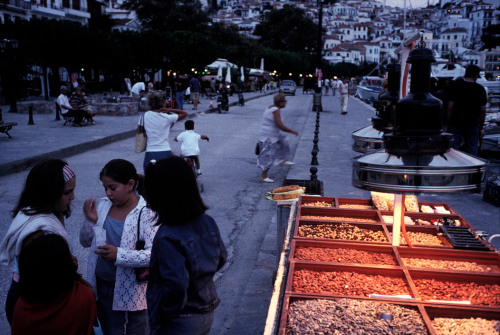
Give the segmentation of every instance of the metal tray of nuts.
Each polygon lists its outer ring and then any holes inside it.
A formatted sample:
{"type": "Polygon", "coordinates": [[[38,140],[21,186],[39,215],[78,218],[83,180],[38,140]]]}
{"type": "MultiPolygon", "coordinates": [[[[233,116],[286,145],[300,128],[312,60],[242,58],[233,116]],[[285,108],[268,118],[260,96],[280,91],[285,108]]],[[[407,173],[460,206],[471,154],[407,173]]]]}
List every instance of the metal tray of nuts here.
{"type": "Polygon", "coordinates": [[[286,293],[300,294],[322,296],[355,297],[368,297],[371,295],[377,295],[381,298],[390,299],[395,299],[399,297],[402,299],[411,300],[415,297],[412,292],[406,276],[403,270],[399,268],[377,267],[364,267],[348,265],[337,265],[294,261],[290,263],[286,289],[286,293]]]}
{"type": "Polygon", "coordinates": [[[424,305],[424,312],[429,318],[431,322],[430,330],[437,334],[496,334],[500,333],[500,312],[492,310],[487,310],[483,308],[477,308],[450,306],[445,307],[424,305]]]}
{"type": "Polygon", "coordinates": [[[381,301],[359,298],[323,298],[300,296],[292,294],[285,295],[280,318],[278,335],[321,334],[407,334],[418,335],[429,334],[430,321],[421,307],[416,304],[381,301]]]}
{"type": "Polygon", "coordinates": [[[294,260],[305,262],[318,262],[365,265],[374,265],[392,267],[398,267],[399,263],[392,246],[383,246],[379,245],[341,242],[332,242],[308,240],[293,240],[291,244],[289,261],[294,260]]]}
{"type": "MultiPolygon", "coordinates": [[[[408,236],[410,240],[414,247],[421,247],[444,248],[452,248],[452,247],[448,240],[444,237],[440,231],[438,226],[406,226],[405,228],[408,236]]],[[[389,232],[390,239],[392,242],[392,233],[393,225],[385,225],[389,232]]],[[[403,237],[403,235],[401,232],[400,242],[401,246],[406,246],[406,241],[403,237]]]]}
{"type": "Polygon", "coordinates": [[[298,203],[299,207],[313,207],[330,208],[334,208],[335,206],[335,198],[331,197],[326,197],[312,196],[302,195],[300,198],[298,203]]]}
{"type": "MultiPolygon", "coordinates": [[[[433,214],[425,213],[409,212],[405,212],[405,225],[428,226],[439,226],[445,223],[452,223],[461,226],[469,227],[470,225],[467,221],[457,214],[433,214]]],[[[393,211],[380,211],[380,214],[384,223],[389,225],[393,224],[393,211]]]]}
{"type": "Polygon", "coordinates": [[[500,273],[488,273],[482,274],[462,272],[463,273],[451,272],[409,269],[408,272],[410,281],[415,289],[415,296],[425,302],[453,304],[464,303],[470,306],[474,305],[492,308],[496,309],[500,313],[500,273]]]}
{"type": "Polygon", "coordinates": [[[488,252],[468,250],[442,249],[437,253],[434,248],[415,248],[397,247],[397,252],[401,258],[404,265],[409,268],[422,269],[429,269],[449,271],[484,272],[500,272],[500,254],[493,252],[488,252]]]}
{"type": "Polygon", "coordinates": [[[350,209],[328,208],[306,207],[299,207],[298,213],[298,217],[301,219],[328,221],[344,222],[367,223],[381,223],[382,221],[379,215],[378,211],[368,210],[362,211],[360,210],[350,209]]]}
{"type": "Polygon", "coordinates": [[[300,220],[295,224],[294,235],[294,239],[313,239],[329,241],[343,241],[357,243],[364,243],[389,244],[390,240],[387,236],[387,233],[383,225],[379,224],[349,223],[309,220],[300,220]]]}

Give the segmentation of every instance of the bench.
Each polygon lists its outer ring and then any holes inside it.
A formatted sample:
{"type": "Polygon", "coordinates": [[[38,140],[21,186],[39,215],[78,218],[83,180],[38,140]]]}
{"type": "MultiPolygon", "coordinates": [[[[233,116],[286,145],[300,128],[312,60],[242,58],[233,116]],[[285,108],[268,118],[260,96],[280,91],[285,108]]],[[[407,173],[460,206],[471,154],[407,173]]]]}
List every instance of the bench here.
{"type": "Polygon", "coordinates": [[[17,123],[13,122],[3,123],[5,122],[0,122],[0,133],[5,133],[9,138],[13,138],[12,137],[9,133],[9,132],[12,128],[12,127],[17,125],[17,123]]]}
{"type": "Polygon", "coordinates": [[[64,127],[68,122],[73,123],[74,121],[74,116],[66,114],[67,115],[63,115],[61,111],[61,108],[57,102],[55,102],[56,108],[56,114],[58,114],[62,116],[65,121],[63,125],[64,127]]]}

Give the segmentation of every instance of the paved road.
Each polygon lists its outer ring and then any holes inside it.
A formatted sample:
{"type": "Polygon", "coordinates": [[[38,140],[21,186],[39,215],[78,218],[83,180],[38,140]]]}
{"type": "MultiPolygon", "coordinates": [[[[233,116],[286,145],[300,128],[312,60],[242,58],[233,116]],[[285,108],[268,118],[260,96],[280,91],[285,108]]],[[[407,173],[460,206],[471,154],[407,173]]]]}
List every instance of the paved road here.
{"type": "MultiPolygon", "coordinates": [[[[275,185],[258,183],[259,170],[255,166],[254,144],[263,108],[271,103],[271,96],[248,101],[245,107],[231,107],[229,114],[203,113],[193,115],[197,131],[209,136],[212,141],[201,143],[203,180],[206,191],[203,196],[210,208],[209,212],[218,222],[230,255],[230,262],[217,277],[217,286],[222,302],[218,309],[211,334],[231,334],[252,335],[262,333],[271,296],[276,252],[276,206],[264,198],[265,191],[280,185],[284,179],[309,179],[316,113],[311,112],[312,95],[303,95],[299,92],[296,97],[287,97],[288,105],[284,112],[285,122],[300,132],[299,137],[290,137],[296,166],[273,168],[268,176],[276,180],[275,185]]],[[[88,141],[92,143],[132,130],[138,117],[97,117],[98,126],[84,128],[62,127],[62,123],[53,122],[53,116],[35,116],[35,127],[20,122],[19,130],[12,130],[13,140],[0,139],[0,150],[10,154],[0,156],[0,167],[8,168],[14,157],[26,157],[43,154],[43,148],[52,147],[54,153],[64,155],[77,174],[76,199],[73,204],[74,212],[66,225],[82,270],[86,263],[86,250],[79,247],[77,235],[79,225],[83,217],[80,209],[87,196],[105,196],[97,176],[101,167],[110,159],[118,157],[128,159],[140,168],[143,155],[133,153],[133,137],[108,144],[97,143],[98,147],[84,152],[81,143],[88,141]],[[67,146],[77,146],[71,156],[64,152],[67,146]]],[[[368,192],[354,188],[351,184],[351,159],[359,154],[351,150],[353,131],[368,125],[374,110],[353,97],[349,103],[349,114],[340,116],[338,97],[322,97],[324,112],[320,114],[318,169],[318,177],[323,183],[325,196],[368,198],[368,192]]],[[[419,201],[446,202],[477,228],[492,233],[500,233],[500,209],[482,201],[480,194],[464,195],[419,195],[419,201]]],[[[2,237],[10,222],[9,213],[16,201],[28,172],[23,171],[0,176],[0,229],[2,237]]],[[[4,302],[9,283],[9,269],[3,266],[0,270],[0,303],[4,302]]],[[[9,329],[4,316],[0,320],[0,334],[8,334],[9,329]]],[[[182,130],[182,124],[177,124],[172,130],[172,138],[182,130]]],[[[4,121],[17,117],[28,117],[4,113],[4,121]]],[[[173,143],[175,151],[179,147],[173,143]]]]}

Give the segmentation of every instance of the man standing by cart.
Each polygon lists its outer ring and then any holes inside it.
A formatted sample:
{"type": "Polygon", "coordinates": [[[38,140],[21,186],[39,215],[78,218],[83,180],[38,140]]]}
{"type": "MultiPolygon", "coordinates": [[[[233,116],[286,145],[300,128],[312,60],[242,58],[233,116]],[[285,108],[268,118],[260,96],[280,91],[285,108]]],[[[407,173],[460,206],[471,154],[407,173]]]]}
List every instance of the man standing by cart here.
{"type": "Polygon", "coordinates": [[[449,99],[445,121],[446,129],[449,133],[453,134],[453,140],[452,147],[458,150],[462,147],[462,140],[464,143],[464,151],[470,154],[477,156],[479,151],[479,145],[482,134],[485,119],[486,111],[487,96],[484,87],[476,82],[480,75],[480,68],[474,65],[469,65],[466,69],[464,78],[456,81],[453,85],[449,99]]]}

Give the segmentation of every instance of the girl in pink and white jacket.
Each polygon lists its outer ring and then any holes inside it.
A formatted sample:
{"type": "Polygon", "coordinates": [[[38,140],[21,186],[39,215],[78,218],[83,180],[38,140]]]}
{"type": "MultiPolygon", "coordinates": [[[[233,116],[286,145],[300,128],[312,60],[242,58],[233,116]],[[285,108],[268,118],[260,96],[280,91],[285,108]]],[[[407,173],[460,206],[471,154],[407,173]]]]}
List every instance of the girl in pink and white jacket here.
{"type": "Polygon", "coordinates": [[[97,292],[98,317],[105,335],[112,334],[149,334],[148,315],[145,295],[148,281],[138,282],[135,275],[135,268],[148,266],[150,258],[153,239],[157,231],[155,213],[146,207],[146,202],[137,192],[140,180],[136,170],[132,163],[121,159],[115,159],[107,163],[100,174],[100,179],[105,189],[107,197],[102,199],[96,207],[95,199],[88,199],[84,205],[84,213],[87,218],[80,231],[80,242],[82,246],[91,248],[87,266],[87,279],[97,292]],[[137,226],[140,215],[140,239],[145,241],[144,250],[136,250],[137,232],[137,226]]]}

